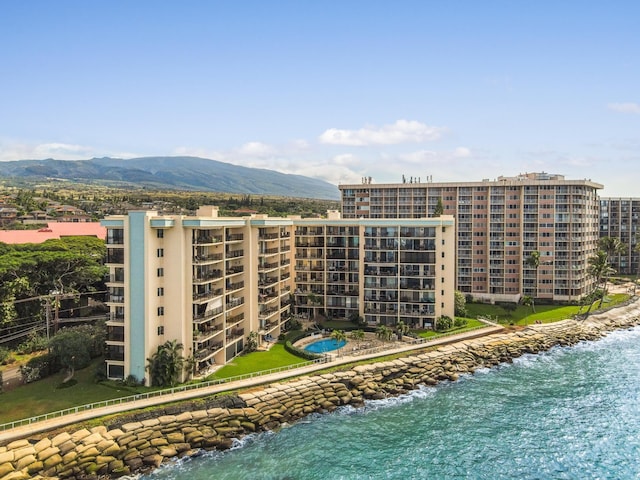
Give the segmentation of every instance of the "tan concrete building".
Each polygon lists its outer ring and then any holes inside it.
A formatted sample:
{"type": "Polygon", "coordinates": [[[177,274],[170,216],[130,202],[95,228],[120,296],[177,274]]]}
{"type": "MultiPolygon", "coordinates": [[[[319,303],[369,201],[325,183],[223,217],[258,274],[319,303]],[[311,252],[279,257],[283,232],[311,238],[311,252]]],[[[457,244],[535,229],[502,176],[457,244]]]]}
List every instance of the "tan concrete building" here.
{"type": "Polygon", "coordinates": [[[345,218],[414,218],[432,215],[440,203],[443,213],[453,215],[456,220],[456,251],[457,265],[456,288],[476,298],[491,301],[517,301],[524,295],[550,300],[575,301],[590,292],[593,280],[587,273],[587,259],[595,253],[598,239],[599,207],[597,192],[603,186],[590,180],[566,180],[564,176],[541,173],[531,173],[522,175],[475,182],[414,182],[395,184],[373,184],[370,179],[364,179],[362,184],[340,185],[342,197],[342,213],[345,218]],[[526,261],[533,251],[540,251],[540,266],[536,269],[529,267],[526,261]]]}
{"type": "Polygon", "coordinates": [[[256,332],[259,342],[278,337],[292,314],[309,317],[326,316],[347,320],[352,314],[362,315],[372,326],[379,323],[393,325],[401,320],[410,325],[429,327],[439,315],[454,315],[454,220],[450,215],[432,219],[342,220],[338,212],[330,212],[327,219],[274,218],[263,215],[227,218],[219,217],[216,207],[201,207],[195,216],[162,215],[149,211],[133,211],[126,215],[106,217],[101,224],[107,228],[107,262],[110,271],[108,304],[111,312],[108,328],[106,363],[108,378],[124,378],[131,375],[148,381],[147,360],[166,341],[175,340],[184,346],[184,356],[194,356],[197,372],[206,372],[213,364],[225,364],[244,349],[250,334],[256,332]]]}

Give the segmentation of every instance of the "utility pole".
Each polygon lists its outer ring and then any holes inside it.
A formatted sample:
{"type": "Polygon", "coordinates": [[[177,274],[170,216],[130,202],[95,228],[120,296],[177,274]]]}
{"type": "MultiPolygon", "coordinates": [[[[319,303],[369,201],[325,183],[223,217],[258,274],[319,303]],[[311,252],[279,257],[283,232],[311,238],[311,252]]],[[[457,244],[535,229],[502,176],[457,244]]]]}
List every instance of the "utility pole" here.
{"type": "Polygon", "coordinates": [[[51,310],[51,306],[50,299],[47,295],[45,298],[45,311],[46,325],[46,329],[47,341],[49,341],[50,337],[50,328],[51,310]]]}

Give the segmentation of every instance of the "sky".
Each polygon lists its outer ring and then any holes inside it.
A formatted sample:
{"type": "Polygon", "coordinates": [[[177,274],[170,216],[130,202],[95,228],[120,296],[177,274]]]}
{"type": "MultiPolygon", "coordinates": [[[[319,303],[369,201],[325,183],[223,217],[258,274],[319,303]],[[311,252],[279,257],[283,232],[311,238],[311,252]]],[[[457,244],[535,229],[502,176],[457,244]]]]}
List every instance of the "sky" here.
{"type": "Polygon", "coordinates": [[[402,176],[427,181],[474,181],[541,171],[603,183],[602,196],[640,196],[640,2],[636,0],[581,0],[551,1],[445,0],[200,1],[3,0],[0,4],[0,161],[52,158],[74,160],[108,156],[126,158],[145,156],[187,155],[325,179],[334,184],[358,183],[370,176],[373,184],[402,182],[402,176]]]}

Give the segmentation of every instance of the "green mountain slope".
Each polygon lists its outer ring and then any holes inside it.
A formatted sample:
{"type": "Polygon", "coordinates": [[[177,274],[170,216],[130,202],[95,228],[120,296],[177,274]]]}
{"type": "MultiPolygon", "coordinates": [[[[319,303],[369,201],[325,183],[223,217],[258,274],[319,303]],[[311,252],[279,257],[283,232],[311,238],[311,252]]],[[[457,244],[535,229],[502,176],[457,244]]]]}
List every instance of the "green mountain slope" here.
{"type": "Polygon", "coordinates": [[[339,192],[336,186],[322,180],[304,176],[287,174],[265,169],[250,168],[198,157],[143,157],[124,160],[106,157],[75,161],[66,161],[53,159],[0,162],[0,177],[53,178],[86,182],[128,184],[157,188],[287,196],[293,197],[327,199],[339,199],[339,192]]]}

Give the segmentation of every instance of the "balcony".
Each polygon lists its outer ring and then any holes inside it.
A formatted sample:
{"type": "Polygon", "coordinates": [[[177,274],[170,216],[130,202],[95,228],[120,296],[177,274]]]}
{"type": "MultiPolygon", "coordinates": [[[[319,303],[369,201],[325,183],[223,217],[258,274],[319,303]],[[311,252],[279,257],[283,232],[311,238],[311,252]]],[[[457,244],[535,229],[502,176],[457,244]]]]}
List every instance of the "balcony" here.
{"type": "Polygon", "coordinates": [[[205,349],[199,350],[195,352],[194,358],[199,361],[203,361],[211,357],[216,353],[224,347],[222,342],[217,343],[211,344],[206,347],[205,349]]]}
{"type": "Polygon", "coordinates": [[[198,343],[203,343],[222,333],[222,324],[218,324],[206,329],[201,330],[195,330],[193,336],[193,340],[198,343]]]}
{"type": "Polygon", "coordinates": [[[193,293],[193,301],[201,302],[215,297],[223,294],[223,289],[221,288],[217,288],[219,289],[216,289],[204,292],[197,292],[193,293]]]}
{"type": "Polygon", "coordinates": [[[196,264],[202,264],[223,260],[223,256],[221,252],[216,254],[204,255],[199,255],[194,257],[193,259],[193,263],[196,264]]]}
{"type": "Polygon", "coordinates": [[[208,245],[212,244],[221,243],[222,241],[222,237],[204,235],[200,235],[195,238],[194,237],[193,244],[196,245],[208,245]]]}
{"type": "Polygon", "coordinates": [[[212,271],[202,272],[193,277],[193,283],[205,283],[217,279],[222,278],[223,275],[221,270],[214,270],[212,271]]]}
{"type": "Polygon", "coordinates": [[[199,314],[195,314],[193,318],[193,322],[197,324],[206,322],[212,319],[221,314],[225,310],[221,307],[210,310],[204,312],[199,314]]]}
{"type": "Polygon", "coordinates": [[[118,314],[114,312],[110,312],[109,316],[107,320],[108,322],[119,323],[124,323],[125,317],[124,319],[124,314],[118,314]]]}
{"type": "Polygon", "coordinates": [[[225,258],[229,259],[234,258],[238,258],[244,256],[244,251],[241,249],[237,250],[228,250],[225,255],[225,258]]]}

